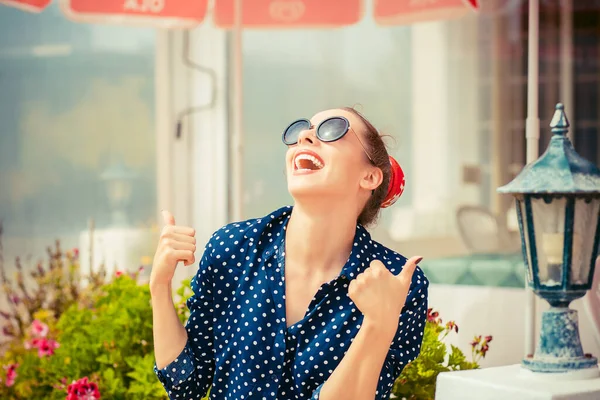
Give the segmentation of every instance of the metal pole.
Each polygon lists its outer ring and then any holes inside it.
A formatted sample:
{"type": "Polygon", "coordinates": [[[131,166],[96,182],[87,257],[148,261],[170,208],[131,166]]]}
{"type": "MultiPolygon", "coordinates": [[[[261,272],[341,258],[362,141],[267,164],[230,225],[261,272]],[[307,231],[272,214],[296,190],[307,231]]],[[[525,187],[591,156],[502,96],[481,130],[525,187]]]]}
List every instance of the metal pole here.
{"type": "MultiPolygon", "coordinates": [[[[529,7],[528,48],[528,77],[526,135],[527,156],[526,161],[528,164],[538,159],[539,155],[540,119],[539,118],[539,100],[538,96],[539,82],[539,0],[529,0],[529,7]]],[[[535,350],[536,297],[530,288],[526,288],[525,293],[526,297],[525,308],[525,355],[533,355],[535,350]]]]}
{"type": "Polygon", "coordinates": [[[573,82],[573,19],[572,13],[573,7],[573,0],[560,0],[560,33],[559,37],[560,55],[560,100],[568,111],[570,124],[571,124],[568,136],[571,142],[574,144],[575,123],[574,113],[575,109],[574,105],[573,82]]]}
{"type": "Polygon", "coordinates": [[[243,219],[243,203],[244,199],[243,186],[243,66],[242,43],[242,19],[243,9],[242,4],[243,0],[234,0],[233,55],[233,127],[231,159],[232,171],[232,214],[231,216],[234,221],[239,221],[243,219]]]}

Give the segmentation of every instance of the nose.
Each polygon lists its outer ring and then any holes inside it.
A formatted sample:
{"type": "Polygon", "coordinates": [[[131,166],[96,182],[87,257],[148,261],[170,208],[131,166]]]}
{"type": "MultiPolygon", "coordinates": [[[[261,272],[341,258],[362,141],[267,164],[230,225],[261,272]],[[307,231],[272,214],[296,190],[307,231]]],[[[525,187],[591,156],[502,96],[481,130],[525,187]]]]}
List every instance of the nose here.
{"type": "Polygon", "coordinates": [[[313,144],[315,143],[316,136],[315,135],[315,130],[316,129],[312,128],[311,129],[307,129],[300,132],[298,139],[298,144],[308,143],[313,144]]]}

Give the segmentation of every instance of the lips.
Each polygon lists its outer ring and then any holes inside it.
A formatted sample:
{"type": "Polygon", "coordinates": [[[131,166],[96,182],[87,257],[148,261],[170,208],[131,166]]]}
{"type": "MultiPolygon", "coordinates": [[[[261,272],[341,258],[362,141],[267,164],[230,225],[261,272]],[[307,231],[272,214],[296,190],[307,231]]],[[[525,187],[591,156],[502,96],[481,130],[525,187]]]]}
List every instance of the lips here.
{"type": "Polygon", "coordinates": [[[309,150],[300,150],[295,153],[293,161],[294,171],[298,173],[309,173],[317,171],[323,168],[325,164],[322,158],[318,154],[313,151],[309,150]]]}

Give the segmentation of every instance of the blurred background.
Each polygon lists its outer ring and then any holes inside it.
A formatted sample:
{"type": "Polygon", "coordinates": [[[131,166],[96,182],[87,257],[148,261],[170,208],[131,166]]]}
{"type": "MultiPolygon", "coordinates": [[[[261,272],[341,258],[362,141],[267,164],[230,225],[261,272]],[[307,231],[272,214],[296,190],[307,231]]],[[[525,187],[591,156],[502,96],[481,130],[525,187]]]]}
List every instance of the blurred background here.
{"type": "MultiPolygon", "coordinates": [[[[9,272],[18,256],[29,266],[46,255],[46,248],[59,238],[64,249],[79,249],[83,269],[93,269],[103,262],[110,271],[150,266],[161,223],[159,210],[170,209],[178,223],[196,227],[199,242],[205,242],[213,231],[234,218],[236,200],[240,200],[243,219],[259,217],[293,201],[286,190],[281,132],[290,122],[328,108],[355,106],[383,133],[391,135],[390,152],[400,161],[407,178],[406,191],[394,207],[384,210],[372,236],[405,255],[424,254],[423,268],[432,283],[430,303],[444,318],[456,320],[464,333],[456,342],[467,349],[473,333],[494,334],[496,350],[483,363],[497,365],[518,362],[522,356],[524,320],[520,311],[524,296],[524,271],[513,203],[495,190],[512,179],[525,164],[525,126],[527,95],[527,37],[528,5],[526,0],[481,0],[476,9],[461,1],[407,1],[406,10],[386,10],[384,1],[366,0],[345,2],[338,24],[287,28],[277,24],[243,29],[240,49],[226,20],[215,18],[215,1],[208,2],[206,19],[189,30],[131,26],[80,16],[53,1],[39,14],[0,5],[0,219],[3,225],[3,259],[9,272]],[[242,158],[231,150],[237,110],[241,111],[242,158]],[[236,109],[235,84],[242,75],[242,107],[236,109]],[[235,161],[241,161],[241,194],[235,184],[235,161]]],[[[600,0],[541,0],[540,5],[539,94],[542,152],[551,135],[548,127],[556,102],[564,103],[571,122],[570,136],[578,153],[597,164],[600,156],[600,0]]],[[[599,354],[600,337],[594,326],[582,316],[582,340],[587,351],[599,354]]],[[[179,268],[178,280],[194,273],[193,269],[179,268]]]]}

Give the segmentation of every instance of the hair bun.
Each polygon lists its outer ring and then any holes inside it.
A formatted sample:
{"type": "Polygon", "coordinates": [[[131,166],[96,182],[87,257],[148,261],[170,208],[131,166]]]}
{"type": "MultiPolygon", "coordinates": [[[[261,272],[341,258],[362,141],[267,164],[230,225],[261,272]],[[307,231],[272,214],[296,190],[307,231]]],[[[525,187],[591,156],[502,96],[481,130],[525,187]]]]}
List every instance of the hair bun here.
{"type": "Polygon", "coordinates": [[[381,205],[381,208],[386,208],[394,204],[402,194],[404,190],[405,186],[405,176],[403,171],[398,162],[391,156],[389,156],[391,167],[391,174],[388,189],[386,196],[381,205]]]}

